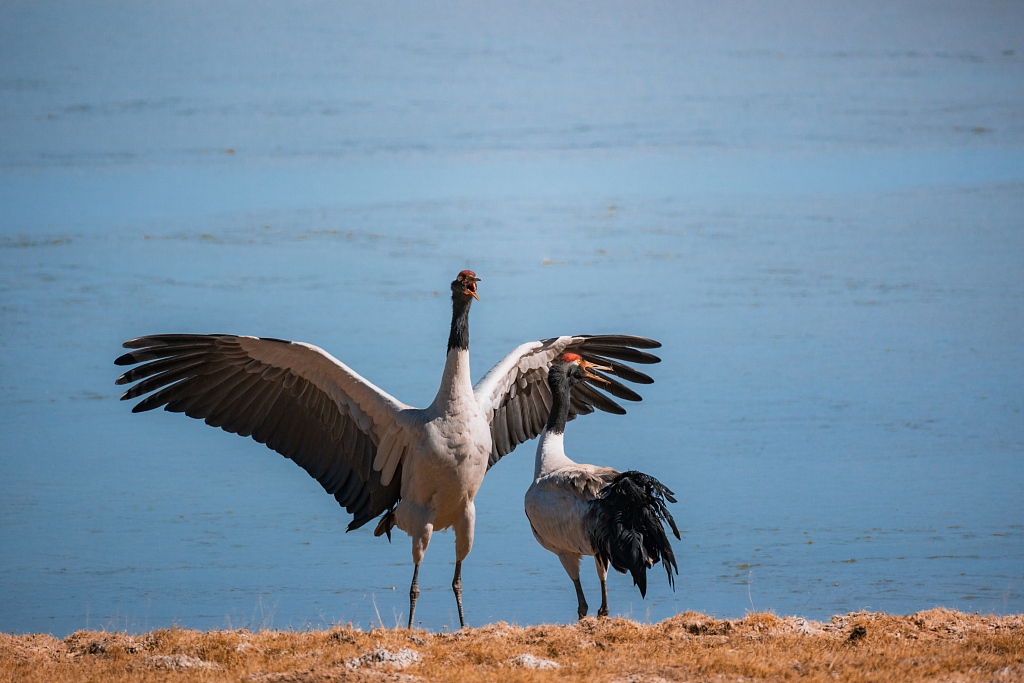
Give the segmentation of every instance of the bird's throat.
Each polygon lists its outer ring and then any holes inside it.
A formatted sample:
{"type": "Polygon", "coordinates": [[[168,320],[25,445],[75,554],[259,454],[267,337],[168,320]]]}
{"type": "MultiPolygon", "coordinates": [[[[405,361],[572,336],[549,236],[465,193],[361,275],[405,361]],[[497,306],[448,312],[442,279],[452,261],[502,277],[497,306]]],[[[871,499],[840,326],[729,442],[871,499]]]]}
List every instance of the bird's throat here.
{"type": "Polygon", "coordinates": [[[453,313],[448,344],[448,353],[455,349],[469,350],[469,327],[468,318],[471,302],[470,298],[463,296],[453,295],[453,313]]]}

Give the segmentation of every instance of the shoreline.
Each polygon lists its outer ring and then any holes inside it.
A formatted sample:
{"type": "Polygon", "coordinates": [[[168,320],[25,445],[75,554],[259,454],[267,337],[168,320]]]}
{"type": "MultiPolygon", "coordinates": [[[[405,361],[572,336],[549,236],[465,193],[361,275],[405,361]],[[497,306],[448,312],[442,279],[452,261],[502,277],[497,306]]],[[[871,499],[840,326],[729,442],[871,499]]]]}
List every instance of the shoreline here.
{"type": "Polygon", "coordinates": [[[719,619],[691,611],[649,625],[622,618],[604,619],[589,617],[573,625],[516,626],[501,622],[449,633],[380,628],[365,630],[341,624],[324,630],[278,631],[160,629],[137,635],[100,631],[77,631],[63,640],[45,634],[0,635],[0,681],[26,682],[94,680],[113,681],[252,681],[262,683],[317,683],[329,681],[403,681],[570,680],[607,682],[833,680],[854,681],[1024,681],[1024,614],[1002,616],[971,614],[939,608],[903,616],[864,611],[838,615],[826,622],[754,612],[738,619],[719,619]]]}

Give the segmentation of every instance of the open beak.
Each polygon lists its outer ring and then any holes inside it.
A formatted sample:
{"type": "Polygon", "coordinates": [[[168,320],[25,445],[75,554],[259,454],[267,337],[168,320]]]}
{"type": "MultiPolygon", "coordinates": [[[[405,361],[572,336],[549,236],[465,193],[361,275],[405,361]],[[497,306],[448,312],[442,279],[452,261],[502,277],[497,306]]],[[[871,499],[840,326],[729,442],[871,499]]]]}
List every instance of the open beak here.
{"type": "Polygon", "coordinates": [[[476,283],[482,280],[477,277],[473,277],[468,279],[468,281],[465,286],[465,291],[478,301],[480,301],[479,297],[476,290],[476,283]]]}
{"type": "Polygon", "coordinates": [[[579,363],[580,367],[583,369],[585,378],[595,380],[602,383],[609,383],[609,381],[591,372],[591,370],[612,371],[612,367],[606,367],[597,365],[581,359],[579,363]]]}

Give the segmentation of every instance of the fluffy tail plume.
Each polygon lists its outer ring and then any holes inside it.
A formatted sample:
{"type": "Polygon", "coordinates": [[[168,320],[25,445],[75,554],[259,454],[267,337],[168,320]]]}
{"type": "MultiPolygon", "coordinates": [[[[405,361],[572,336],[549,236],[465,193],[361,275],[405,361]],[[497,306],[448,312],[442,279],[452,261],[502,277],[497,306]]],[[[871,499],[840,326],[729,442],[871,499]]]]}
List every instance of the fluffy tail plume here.
{"type": "Polygon", "coordinates": [[[677,563],[662,522],[667,522],[676,538],[680,538],[678,529],[666,506],[666,502],[676,503],[672,491],[652,477],[637,471],[626,471],[616,476],[592,503],[591,514],[593,518],[591,541],[599,558],[621,573],[630,572],[642,596],[646,595],[646,570],[660,560],[667,571],[669,584],[674,589],[673,571],[678,574],[677,563]]]}

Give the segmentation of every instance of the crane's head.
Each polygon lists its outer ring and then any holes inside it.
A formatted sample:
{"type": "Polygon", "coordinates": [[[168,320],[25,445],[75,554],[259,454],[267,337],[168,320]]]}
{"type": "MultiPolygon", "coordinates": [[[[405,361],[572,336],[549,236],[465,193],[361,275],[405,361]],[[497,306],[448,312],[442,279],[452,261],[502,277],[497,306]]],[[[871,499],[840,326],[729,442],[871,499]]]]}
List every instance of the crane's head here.
{"type": "Polygon", "coordinates": [[[467,298],[471,297],[479,301],[476,289],[476,285],[481,279],[477,277],[473,271],[467,270],[463,270],[451,284],[453,295],[462,296],[467,298]]]}
{"type": "Polygon", "coordinates": [[[573,353],[567,353],[562,355],[560,362],[564,364],[564,368],[568,376],[572,379],[575,375],[577,381],[584,380],[594,380],[604,383],[608,383],[608,381],[599,375],[593,373],[592,370],[612,371],[612,368],[597,365],[584,360],[580,355],[573,353]]]}

